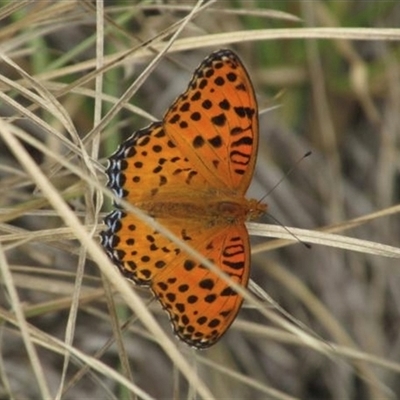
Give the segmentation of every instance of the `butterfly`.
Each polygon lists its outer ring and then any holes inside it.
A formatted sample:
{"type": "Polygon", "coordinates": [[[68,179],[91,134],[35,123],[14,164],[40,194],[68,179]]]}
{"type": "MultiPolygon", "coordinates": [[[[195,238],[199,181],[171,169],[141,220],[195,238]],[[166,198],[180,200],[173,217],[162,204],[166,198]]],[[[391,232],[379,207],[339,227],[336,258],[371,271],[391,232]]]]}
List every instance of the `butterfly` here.
{"type": "MultiPolygon", "coordinates": [[[[248,283],[250,270],[250,244],[245,222],[258,217],[266,211],[266,204],[244,198],[255,169],[259,136],[257,102],[250,78],[244,66],[236,54],[230,50],[224,49],[211,53],[197,68],[185,92],[174,101],[162,119],[136,132],[119,146],[111,157],[107,168],[108,184],[118,198],[124,199],[142,210],[212,262],[231,277],[233,281],[245,287],[248,283]]],[[[230,285],[160,233],[120,207],[117,202],[114,209],[105,219],[106,229],[101,234],[101,242],[107,254],[123,275],[138,285],[148,287],[168,313],[175,333],[181,340],[196,348],[206,348],[216,343],[227,330],[239,312],[243,299],[230,285]]]]}

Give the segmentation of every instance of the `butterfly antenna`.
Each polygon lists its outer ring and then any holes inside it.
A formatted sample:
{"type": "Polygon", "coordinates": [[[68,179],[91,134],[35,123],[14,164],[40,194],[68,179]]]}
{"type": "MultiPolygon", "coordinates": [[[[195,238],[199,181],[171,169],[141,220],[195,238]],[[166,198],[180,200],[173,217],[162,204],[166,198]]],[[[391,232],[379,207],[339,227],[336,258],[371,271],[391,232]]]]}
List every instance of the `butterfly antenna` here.
{"type": "Polygon", "coordinates": [[[283,180],[285,179],[293,172],[300,162],[301,162],[307,157],[311,155],[313,153],[310,151],[308,151],[289,168],[289,169],[266,194],[258,201],[260,202],[264,201],[276,188],[276,187],[280,185],[283,180]]]}
{"type": "Polygon", "coordinates": [[[310,244],[305,242],[299,238],[296,234],[291,231],[277,219],[270,214],[268,213],[265,214],[269,217],[267,218],[269,218],[279,225],[285,230],[295,239],[301,244],[307,248],[307,249],[311,249],[312,247],[310,244]]]}
{"type": "MultiPolygon", "coordinates": [[[[268,197],[271,192],[276,189],[276,187],[280,185],[282,181],[288,177],[294,170],[298,165],[301,162],[307,157],[311,155],[313,153],[310,151],[308,151],[292,165],[289,169],[265,195],[261,198],[259,202],[261,202],[267,197],[268,197]]],[[[300,239],[297,235],[292,232],[284,225],[278,220],[270,214],[268,213],[267,212],[267,216],[283,228],[300,243],[306,247],[307,249],[311,249],[312,246],[309,244],[300,239]]]]}

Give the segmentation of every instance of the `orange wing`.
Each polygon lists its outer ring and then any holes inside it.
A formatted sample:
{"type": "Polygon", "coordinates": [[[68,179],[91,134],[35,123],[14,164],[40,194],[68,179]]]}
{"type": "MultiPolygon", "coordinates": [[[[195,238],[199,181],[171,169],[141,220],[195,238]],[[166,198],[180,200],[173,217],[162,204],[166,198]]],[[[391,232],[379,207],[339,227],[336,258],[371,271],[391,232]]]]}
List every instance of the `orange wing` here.
{"type": "Polygon", "coordinates": [[[209,183],[215,188],[236,192],[244,195],[252,179],[258,148],[258,109],[255,94],[249,77],[245,68],[237,56],[229,50],[220,50],[213,53],[203,61],[196,70],[186,91],[180,96],[175,101],[164,117],[164,126],[168,135],[177,145],[200,174],[206,177],[209,183]]]}
{"type": "Polygon", "coordinates": [[[195,191],[204,193],[210,186],[209,182],[200,174],[179,147],[167,135],[161,122],[156,122],[143,129],[136,132],[124,142],[120,146],[114,154],[109,158],[109,165],[106,171],[109,178],[108,186],[114,191],[117,196],[123,198],[133,204],[138,204],[162,199],[167,200],[178,197],[182,197],[195,191]]]}
{"type": "Polygon", "coordinates": [[[165,197],[189,196],[205,198],[213,196],[217,193],[229,195],[244,195],[251,181],[257,154],[258,142],[258,112],[256,100],[252,86],[245,68],[235,54],[228,50],[218,50],[205,59],[196,70],[187,90],[177,98],[165,116],[163,122],[156,122],[137,132],[127,139],[111,157],[107,173],[109,177],[109,187],[113,189],[117,195],[135,204],[165,197]]]}
{"type": "MultiPolygon", "coordinates": [[[[174,243],[133,216],[117,209],[107,217],[106,224],[113,228],[113,232],[109,229],[103,236],[103,244],[112,260],[127,278],[142,286],[149,286],[164,308],[168,313],[175,332],[180,339],[197,348],[206,348],[215,343],[227,330],[239,312],[242,302],[242,297],[232,290],[227,282],[189,256],[174,243]]],[[[248,234],[244,224],[236,226],[205,228],[200,221],[189,225],[186,221],[158,218],[157,220],[223,270],[236,282],[246,287],[249,279],[250,253],[248,234]]]]}

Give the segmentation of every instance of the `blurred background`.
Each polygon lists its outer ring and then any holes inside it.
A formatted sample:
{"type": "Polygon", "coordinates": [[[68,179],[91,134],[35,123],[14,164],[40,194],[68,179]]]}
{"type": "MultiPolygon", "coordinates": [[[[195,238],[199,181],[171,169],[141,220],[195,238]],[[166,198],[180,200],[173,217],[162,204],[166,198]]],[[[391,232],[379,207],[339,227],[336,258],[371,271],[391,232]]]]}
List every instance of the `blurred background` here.
{"type": "MultiPolygon", "coordinates": [[[[200,398],[173,361],[151,337],[119,295],[110,296],[97,267],[3,138],[4,126],[12,131],[59,193],[97,241],[105,213],[111,209],[108,198],[100,211],[100,195],[61,161],[66,160],[87,174],[94,174],[104,186],[106,160],[124,139],[153,120],[159,120],[177,95],[184,91],[196,66],[213,50],[228,47],[237,53],[249,71],[259,103],[260,121],[260,148],[254,180],[247,196],[258,199],[268,193],[269,213],[258,222],[317,231],[322,228],[354,238],[369,240],[372,253],[382,244],[399,248],[400,232],[399,204],[400,84],[400,30],[387,31],[400,26],[400,3],[396,1],[207,1],[181,32],[171,49],[150,72],[145,70],[197,4],[193,1],[104,1],[104,27],[99,29],[100,2],[72,1],[2,1],[0,8],[0,114],[4,124],[0,131],[0,328],[0,399],[43,398],[42,371],[51,396],[65,399],[136,398],[116,380],[76,355],[68,361],[63,384],[61,380],[65,358],[54,338],[65,342],[66,332],[73,334],[69,341],[76,348],[126,376],[144,392],[137,398],[200,398]],[[112,116],[101,121],[95,116],[96,78],[103,72],[101,117],[117,106],[112,116]],[[20,330],[35,338],[36,363],[20,330]],[[343,28],[369,28],[358,32],[365,40],[354,40],[343,28]],[[104,35],[104,57],[95,51],[97,35],[104,35]],[[324,39],[314,39],[319,34],[310,28],[331,28],[324,39]],[[28,326],[21,328],[16,301],[23,310],[28,326]],[[307,40],[298,36],[302,28],[309,28],[307,40]],[[122,337],[122,344],[115,344],[116,330],[122,337]],[[313,155],[295,164],[309,150],[313,155]],[[118,327],[131,320],[122,333],[118,327]],[[126,101],[117,103],[130,89],[126,101]],[[29,140],[37,139],[44,149],[29,140]],[[82,156],[86,150],[91,162],[82,156]],[[363,216],[366,220],[349,223],[363,216]]],[[[265,301],[265,308],[320,340],[318,349],[268,319],[247,302],[235,322],[219,343],[205,351],[193,351],[173,337],[167,316],[146,289],[136,289],[168,335],[216,399],[300,398],[305,399],[360,399],[397,398],[400,394],[400,294],[400,276],[398,259],[337,248],[314,245],[309,249],[299,243],[273,248],[275,241],[253,236],[252,281],[273,300],[265,301]]]]}

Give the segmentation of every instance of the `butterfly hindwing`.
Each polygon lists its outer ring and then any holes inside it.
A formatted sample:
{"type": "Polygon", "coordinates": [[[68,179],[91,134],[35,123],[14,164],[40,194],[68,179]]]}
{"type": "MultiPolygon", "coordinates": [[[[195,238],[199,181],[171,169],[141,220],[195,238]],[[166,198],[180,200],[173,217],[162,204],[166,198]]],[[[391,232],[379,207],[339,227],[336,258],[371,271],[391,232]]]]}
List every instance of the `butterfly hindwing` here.
{"type": "MultiPolygon", "coordinates": [[[[242,302],[242,297],[233,290],[225,280],[187,254],[174,243],[132,215],[124,213],[114,217],[120,221],[119,230],[113,233],[108,232],[108,241],[112,243],[119,238],[118,250],[108,250],[110,256],[125,276],[141,286],[149,286],[169,315],[176,334],[183,340],[196,347],[208,347],[222,336],[236,317],[242,302]]],[[[199,223],[195,223],[186,228],[182,228],[183,222],[166,220],[161,218],[158,221],[227,274],[236,283],[247,286],[249,275],[249,240],[245,226],[206,228],[199,223]]]]}

